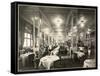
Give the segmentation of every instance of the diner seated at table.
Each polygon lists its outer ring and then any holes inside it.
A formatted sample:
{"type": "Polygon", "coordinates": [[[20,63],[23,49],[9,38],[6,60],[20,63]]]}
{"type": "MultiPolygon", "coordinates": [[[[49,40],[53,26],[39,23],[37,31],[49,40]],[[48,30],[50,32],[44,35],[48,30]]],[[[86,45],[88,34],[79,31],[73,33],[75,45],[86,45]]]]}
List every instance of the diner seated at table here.
{"type": "Polygon", "coordinates": [[[61,56],[67,56],[67,52],[68,52],[66,47],[62,44],[62,45],[59,46],[59,51],[58,55],[61,56]]]}
{"type": "Polygon", "coordinates": [[[48,48],[48,46],[46,46],[42,56],[43,57],[50,54],[50,52],[48,48]]]}
{"type": "Polygon", "coordinates": [[[72,53],[74,62],[80,64],[82,67],[84,62],[87,58],[87,47],[86,46],[82,47],[84,46],[79,46],[77,51],[73,51],[73,55],[72,53]]]}

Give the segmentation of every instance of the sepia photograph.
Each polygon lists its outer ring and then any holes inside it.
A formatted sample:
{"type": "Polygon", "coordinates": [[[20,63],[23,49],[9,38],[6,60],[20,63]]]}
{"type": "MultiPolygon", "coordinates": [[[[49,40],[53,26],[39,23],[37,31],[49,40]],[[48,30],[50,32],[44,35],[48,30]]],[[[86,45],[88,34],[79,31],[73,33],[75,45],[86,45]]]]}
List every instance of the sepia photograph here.
{"type": "Polygon", "coordinates": [[[93,69],[97,68],[97,23],[97,9],[96,7],[88,6],[73,6],[69,5],[64,6],[60,5],[53,5],[48,4],[48,5],[30,4],[19,3],[18,5],[17,3],[17,13],[16,11],[17,17],[17,25],[15,26],[18,26],[16,32],[17,30],[17,41],[16,64],[17,72],[27,72],[46,71],[64,70],[73,69],[93,69]]]}

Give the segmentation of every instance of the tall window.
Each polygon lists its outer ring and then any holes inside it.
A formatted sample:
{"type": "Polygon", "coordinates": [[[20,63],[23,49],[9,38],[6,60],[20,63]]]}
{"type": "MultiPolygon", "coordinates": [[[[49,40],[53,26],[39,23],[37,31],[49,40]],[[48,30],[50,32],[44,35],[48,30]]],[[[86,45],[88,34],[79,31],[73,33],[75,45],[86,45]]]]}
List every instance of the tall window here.
{"type": "Polygon", "coordinates": [[[33,46],[33,44],[32,35],[29,33],[24,33],[24,43],[23,47],[29,47],[33,46]]]}

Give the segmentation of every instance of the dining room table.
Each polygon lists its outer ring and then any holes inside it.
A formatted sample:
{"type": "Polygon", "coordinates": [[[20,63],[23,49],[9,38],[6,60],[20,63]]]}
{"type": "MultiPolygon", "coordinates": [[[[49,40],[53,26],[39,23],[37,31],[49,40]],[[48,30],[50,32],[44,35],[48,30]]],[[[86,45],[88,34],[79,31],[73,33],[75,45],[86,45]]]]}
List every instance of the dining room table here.
{"type": "Polygon", "coordinates": [[[20,59],[22,62],[22,63],[23,68],[26,64],[27,61],[28,63],[28,56],[31,54],[33,54],[33,52],[27,52],[29,53],[22,54],[20,55],[20,59]]]}
{"type": "Polygon", "coordinates": [[[84,61],[83,68],[92,68],[96,67],[96,60],[94,59],[87,59],[84,61]]]}
{"type": "Polygon", "coordinates": [[[51,66],[53,66],[54,61],[56,61],[60,59],[57,55],[48,55],[40,59],[39,66],[40,68],[41,66],[48,70],[50,70],[51,66]]]}
{"type": "Polygon", "coordinates": [[[84,52],[76,51],[73,53],[78,55],[76,56],[79,58],[80,58],[84,56],[86,54],[84,52]]]}

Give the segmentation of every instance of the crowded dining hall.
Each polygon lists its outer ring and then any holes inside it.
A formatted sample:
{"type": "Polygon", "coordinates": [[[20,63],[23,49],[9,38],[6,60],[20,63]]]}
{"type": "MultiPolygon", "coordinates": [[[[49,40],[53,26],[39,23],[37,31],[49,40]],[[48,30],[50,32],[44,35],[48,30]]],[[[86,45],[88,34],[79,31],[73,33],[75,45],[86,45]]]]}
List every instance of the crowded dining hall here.
{"type": "Polygon", "coordinates": [[[18,70],[22,72],[24,71],[28,71],[45,70],[66,69],[79,68],[91,68],[96,67],[96,10],[92,8],[88,8],[66,7],[45,6],[27,5],[23,6],[19,5],[18,10],[18,53],[18,70]]]}

